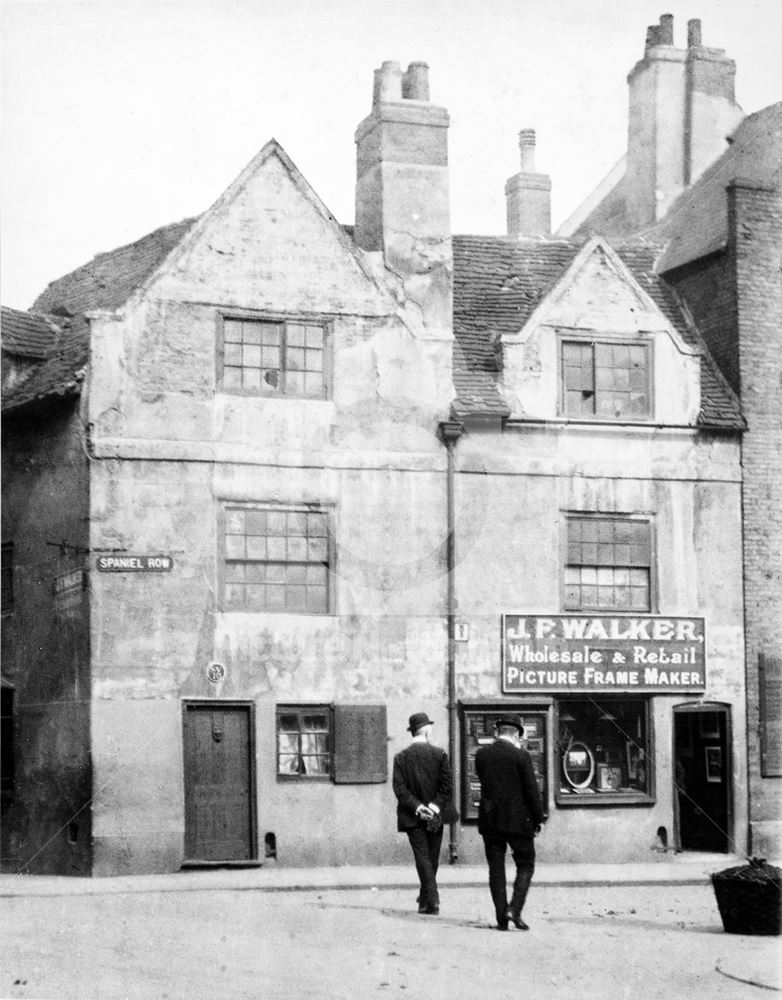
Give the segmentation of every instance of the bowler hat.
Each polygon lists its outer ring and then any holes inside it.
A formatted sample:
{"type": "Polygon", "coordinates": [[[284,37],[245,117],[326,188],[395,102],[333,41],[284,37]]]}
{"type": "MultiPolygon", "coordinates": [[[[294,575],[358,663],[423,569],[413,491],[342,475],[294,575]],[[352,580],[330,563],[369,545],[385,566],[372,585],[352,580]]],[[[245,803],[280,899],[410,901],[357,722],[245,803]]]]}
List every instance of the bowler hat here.
{"type": "Polygon", "coordinates": [[[518,718],[508,717],[503,717],[495,720],[495,725],[497,728],[506,727],[513,727],[517,729],[520,735],[522,735],[524,731],[524,727],[518,718]]]}
{"type": "Polygon", "coordinates": [[[426,712],[421,712],[410,715],[409,720],[408,731],[414,734],[418,731],[417,730],[424,726],[433,724],[426,712]]]}

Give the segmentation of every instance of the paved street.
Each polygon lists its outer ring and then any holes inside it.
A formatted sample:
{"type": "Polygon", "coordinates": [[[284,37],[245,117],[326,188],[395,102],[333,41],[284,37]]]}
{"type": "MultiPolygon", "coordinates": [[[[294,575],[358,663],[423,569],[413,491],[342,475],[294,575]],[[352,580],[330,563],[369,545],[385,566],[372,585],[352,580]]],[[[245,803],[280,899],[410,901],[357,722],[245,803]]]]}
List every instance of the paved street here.
{"type": "Polygon", "coordinates": [[[257,891],[229,888],[100,892],[97,880],[95,894],[10,895],[1,902],[0,997],[68,1000],[250,998],[254,1000],[392,997],[502,1000],[522,996],[587,1000],[650,1000],[683,996],[697,1000],[741,1000],[773,996],[780,977],[770,974],[779,955],[779,939],[724,935],[710,885],[533,885],[525,915],[531,932],[493,930],[488,890],[473,885],[444,887],[440,917],[421,917],[415,912],[414,889],[394,887],[257,891]]]}

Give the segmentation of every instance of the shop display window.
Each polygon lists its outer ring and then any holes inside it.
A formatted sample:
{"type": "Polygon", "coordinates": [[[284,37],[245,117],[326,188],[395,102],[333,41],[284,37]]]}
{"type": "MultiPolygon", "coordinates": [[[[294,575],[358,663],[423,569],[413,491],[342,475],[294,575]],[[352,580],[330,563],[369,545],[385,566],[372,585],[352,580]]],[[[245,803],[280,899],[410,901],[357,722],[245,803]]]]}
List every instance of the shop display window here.
{"type": "Polygon", "coordinates": [[[556,800],[561,805],[650,800],[652,795],[652,757],[649,734],[648,703],[644,701],[585,699],[561,700],[558,705],[558,741],[555,750],[555,759],[559,770],[556,800]]]}
{"type": "Polygon", "coordinates": [[[519,718],[524,728],[521,745],[530,755],[545,812],[548,812],[547,786],[546,782],[547,730],[548,713],[546,709],[537,710],[524,706],[499,708],[463,708],[462,713],[462,764],[463,784],[461,813],[464,822],[477,822],[480,798],[480,783],[475,768],[475,755],[480,745],[491,744],[495,738],[495,722],[504,716],[510,715],[519,718]]]}

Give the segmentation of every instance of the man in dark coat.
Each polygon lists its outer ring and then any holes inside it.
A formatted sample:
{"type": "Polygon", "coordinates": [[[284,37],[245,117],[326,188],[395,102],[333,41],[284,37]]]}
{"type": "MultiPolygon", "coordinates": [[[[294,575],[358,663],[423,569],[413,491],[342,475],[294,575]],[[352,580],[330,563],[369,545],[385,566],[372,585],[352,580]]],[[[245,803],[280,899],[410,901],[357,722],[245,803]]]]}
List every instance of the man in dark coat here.
{"type": "Polygon", "coordinates": [[[478,748],[475,758],[476,771],[481,783],[478,829],[483,838],[489,873],[489,884],[495,911],[498,930],[507,930],[510,920],[518,929],[529,930],[521,915],[534,870],[535,860],[534,837],[539,831],[545,817],[530,756],[519,744],[524,729],[518,720],[504,717],[496,722],[496,738],[493,744],[478,748]],[[510,849],[517,869],[511,901],[508,906],[506,891],[505,856],[507,845],[510,849]]]}
{"type": "Polygon", "coordinates": [[[432,722],[426,713],[416,713],[410,716],[408,730],[413,736],[412,744],[395,756],[393,764],[393,790],[397,799],[397,831],[407,833],[412,849],[420,883],[419,912],[432,915],[439,913],[439,895],[436,879],[443,833],[443,821],[450,822],[452,817],[452,774],[446,752],[431,744],[432,722]]]}

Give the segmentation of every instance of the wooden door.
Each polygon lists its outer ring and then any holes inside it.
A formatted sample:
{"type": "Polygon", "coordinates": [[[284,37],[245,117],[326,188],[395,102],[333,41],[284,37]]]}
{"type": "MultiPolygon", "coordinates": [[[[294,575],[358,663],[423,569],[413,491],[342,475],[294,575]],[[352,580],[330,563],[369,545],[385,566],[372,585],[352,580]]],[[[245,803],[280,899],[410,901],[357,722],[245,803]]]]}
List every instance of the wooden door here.
{"type": "Polygon", "coordinates": [[[250,706],[215,703],[189,703],[184,706],[185,853],[186,861],[226,862],[251,860],[255,858],[252,800],[252,742],[250,706]]]}

